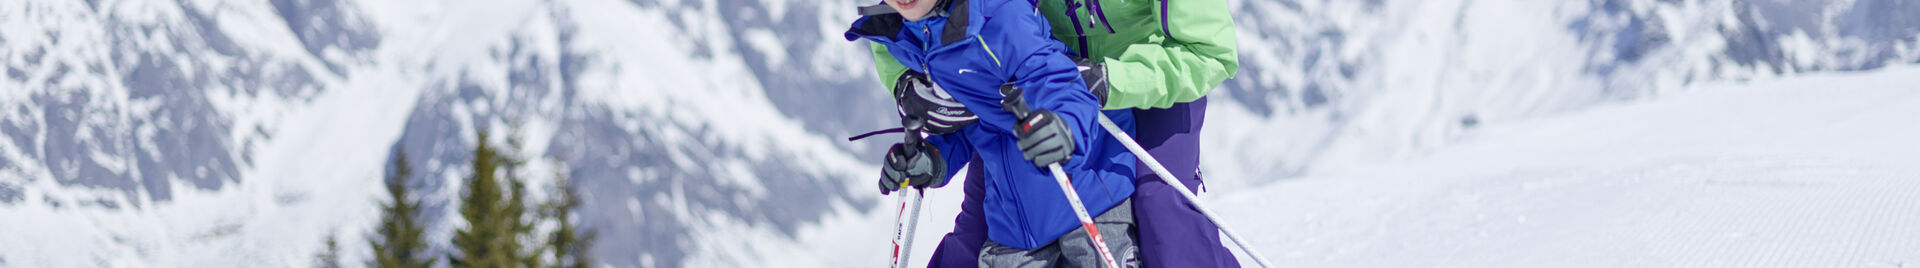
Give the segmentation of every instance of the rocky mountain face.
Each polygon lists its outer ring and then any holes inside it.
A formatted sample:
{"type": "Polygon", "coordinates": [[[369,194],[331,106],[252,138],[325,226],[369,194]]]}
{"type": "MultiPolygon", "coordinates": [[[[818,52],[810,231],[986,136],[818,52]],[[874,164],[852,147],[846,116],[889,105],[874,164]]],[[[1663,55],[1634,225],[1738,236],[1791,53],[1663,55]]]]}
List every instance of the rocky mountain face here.
{"type": "Polygon", "coordinates": [[[378,30],[330,2],[274,1],[281,13],[272,22],[287,22],[286,27],[265,30],[296,33],[304,54],[279,54],[252,46],[264,46],[221,27],[221,22],[240,19],[221,15],[221,8],[187,2],[16,1],[4,9],[7,25],[0,49],[6,54],[5,111],[0,127],[9,140],[0,162],[0,187],[9,201],[22,202],[22,187],[71,187],[116,192],[97,196],[44,196],[47,203],[116,208],[140,206],[171,199],[177,186],[216,191],[229,184],[242,182],[241,171],[251,165],[254,147],[271,140],[275,131],[241,113],[273,112],[274,107],[295,104],[327,92],[322,80],[346,79],[342,67],[381,43],[378,30]]]}
{"type": "Polygon", "coordinates": [[[1688,85],[1704,81],[1765,79],[1811,72],[1853,71],[1920,62],[1920,26],[1914,22],[1920,5],[1900,0],[1813,1],[1711,1],[1615,0],[1547,1],[1376,1],[1236,1],[1242,64],[1240,76],[1224,85],[1213,97],[1232,100],[1246,111],[1219,111],[1254,126],[1216,128],[1216,148],[1263,148],[1257,153],[1209,152],[1211,171],[1253,178],[1273,178],[1315,172],[1332,172],[1418,153],[1445,144],[1480,125],[1522,120],[1602,104],[1653,98],[1686,90],[1688,85]]]}

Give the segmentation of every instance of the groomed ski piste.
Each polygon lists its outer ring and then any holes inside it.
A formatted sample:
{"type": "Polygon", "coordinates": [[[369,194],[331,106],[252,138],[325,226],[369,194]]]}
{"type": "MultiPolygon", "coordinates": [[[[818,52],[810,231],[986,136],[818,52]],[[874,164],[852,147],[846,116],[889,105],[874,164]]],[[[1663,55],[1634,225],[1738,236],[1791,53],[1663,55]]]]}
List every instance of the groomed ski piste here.
{"type": "MultiPolygon", "coordinates": [[[[1909,267],[1920,265],[1920,92],[1920,68],[1897,68],[1864,73],[1824,74],[1764,81],[1704,84],[1687,91],[1646,101],[1615,104],[1476,130],[1451,144],[1416,157],[1333,174],[1305,176],[1242,189],[1213,188],[1202,196],[1226,221],[1280,267],[1909,267]]],[[[951,227],[960,197],[957,188],[930,190],[912,256],[915,268],[924,265],[940,238],[951,227]]],[[[840,250],[864,249],[874,267],[886,262],[886,224],[871,224],[868,231],[835,243],[840,250]]],[[[1232,107],[1211,110],[1209,122],[1230,122],[1236,114],[1232,107]]],[[[890,197],[881,206],[896,205],[890,197]]],[[[1242,255],[1242,265],[1254,265],[1242,255]]]]}

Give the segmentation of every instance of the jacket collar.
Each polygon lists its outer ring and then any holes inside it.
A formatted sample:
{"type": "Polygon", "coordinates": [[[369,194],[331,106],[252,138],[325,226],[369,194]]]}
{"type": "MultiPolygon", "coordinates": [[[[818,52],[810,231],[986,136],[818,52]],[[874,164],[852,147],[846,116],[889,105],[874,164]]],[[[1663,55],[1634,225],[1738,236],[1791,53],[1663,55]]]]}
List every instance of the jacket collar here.
{"type": "Polygon", "coordinates": [[[944,16],[948,17],[948,21],[945,27],[942,38],[942,45],[949,44],[963,40],[970,34],[968,32],[970,19],[972,15],[970,12],[970,0],[941,0],[946,6],[939,6],[939,9],[948,10],[944,16]]]}
{"type": "MultiPolygon", "coordinates": [[[[844,37],[851,41],[864,37],[879,40],[892,41],[894,36],[899,33],[905,24],[904,18],[891,8],[886,8],[885,3],[875,6],[860,7],[859,13],[864,14],[870,14],[855,22],[854,27],[846,32],[844,37]]],[[[941,44],[946,45],[966,39],[972,17],[970,10],[970,0],[940,0],[936,4],[933,16],[943,16],[948,18],[941,37],[941,44]]]]}

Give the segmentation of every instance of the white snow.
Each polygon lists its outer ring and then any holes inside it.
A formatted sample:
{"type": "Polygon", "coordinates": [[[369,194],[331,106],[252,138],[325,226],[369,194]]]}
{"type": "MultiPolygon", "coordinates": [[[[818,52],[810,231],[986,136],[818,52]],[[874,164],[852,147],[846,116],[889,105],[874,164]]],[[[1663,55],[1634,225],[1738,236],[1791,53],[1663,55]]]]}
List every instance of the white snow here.
{"type": "Polygon", "coordinates": [[[1235,229],[1248,233],[1267,257],[1286,267],[1892,267],[1920,263],[1920,210],[1920,166],[1920,126],[1913,118],[1920,110],[1920,69],[1904,68],[1867,74],[1842,74],[1759,82],[1749,85],[1721,84],[1651,102],[1617,105],[1508,125],[1466,135],[1464,141],[1406,161],[1279,182],[1259,188],[1223,189],[1211,201],[1235,229]]]}
{"type": "Polygon", "coordinates": [[[750,29],[745,32],[743,37],[750,46],[751,49],[765,56],[767,59],[766,65],[773,66],[783,66],[788,59],[786,48],[782,44],[779,35],[770,30],[762,29],[750,29]]]}
{"type": "MultiPolygon", "coordinates": [[[[1920,68],[1909,67],[1869,73],[1833,74],[1740,84],[1708,84],[1661,100],[1607,106],[1471,132],[1461,141],[1403,161],[1373,165],[1342,172],[1280,181],[1259,187],[1209,185],[1202,199],[1279,267],[1897,267],[1920,264],[1920,192],[1920,125],[1920,68]]],[[[822,231],[844,239],[808,243],[827,249],[857,245],[862,262],[825,264],[829,267],[885,264],[888,241],[891,214],[864,219],[864,227],[822,231]]],[[[941,235],[950,230],[960,197],[957,187],[930,191],[912,256],[916,266],[927,261],[941,235]]],[[[889,211],[896,203],[889,197],[875,211],[889,211]]],[[[1243,267],[1255,265],[1235,248],[1243,267]]]]}
{"type": "MultiPolygon", "coordinates": [[[[404,86],[388,72],[368,70],[354,74],[356,84],[338,87],[277,122],[278,139],[300,141],[271,143],[258,151],[256,168],[246,170],[247,183],[230,184],[229,188],[211,192],[175,183],[173,200],[162,203],[146,202],[144,196],[131,200],[113,200],[118,203],[151,206],[139,209],[107,209],[79,207],[74,203],[90,201],[79,197],[120,195],[111,191],[60,190],[38,193],[70,204],[62,209],[40,206],[0,206],[0,215],[33,221],[8,221],[9,232],[0,232],[0,252],[8,252],[5,265],[24,267],[223,267],[264,265],[281,267],[306,266],[325,234],[339,234],[344,255],[350,260],[363,259],[364,246],[357,238],[368,233],[377,216],[376,197],[381,196],[379,181],[385,163],[382,157],[327,158],[314,156],[385,156],[388,142],[397,138],[405,117],[390,116],[411,109],[416,86],[404,86]]],[[[34,189],[62,189],[48,180],[40,180],[34,189]]]]}
{"type": "Polygon", "coordinates": [[[1528,120],[1611,102],[1657,98],[1691,89],[1690,84],[1709,81],[1766,79],[1822,70],[1845,69],[1870,58],[1890,63],[1913,62],[1912,57],[1880,55],[1875,48],[1898,47],[1885,54],[1906,55],[1919,53],[1906,41],[1871,41],[1836,33],[1834,18],[1855,7],[1851,1],[1560,1],[1480,0],[1274,1],[1234,1],[1242,72],[1230,85],[1284,94],[1234,96],[1240,92],[1220,90],[1212,94],[1215,109],[1237,124],[1210,124],[1207,169],[1260,183],[1286,177],[1344,172],[1419,155],[1452,142],[1469,130],[1464,121],[1474,121],[1483,126],[1528,120]],[[1779,41],[1780,58],[1756,57],[1775,43],[1765,31],[1787,32],[1779,41]],[[1820,22],[1808,29],[1794,30],[1802,19],[1820,22]],[[1315,105],[1308,96],[1325,96],[1326,102],[1315,105]],[[1759,29],[1743,28],[1746,21],[1761,25],[1759,29]],[[1765,12],[1784,6],[1804,9],[1765,12]],[[1271,109],[1242,109],[1242,103],[1271,109]]]}

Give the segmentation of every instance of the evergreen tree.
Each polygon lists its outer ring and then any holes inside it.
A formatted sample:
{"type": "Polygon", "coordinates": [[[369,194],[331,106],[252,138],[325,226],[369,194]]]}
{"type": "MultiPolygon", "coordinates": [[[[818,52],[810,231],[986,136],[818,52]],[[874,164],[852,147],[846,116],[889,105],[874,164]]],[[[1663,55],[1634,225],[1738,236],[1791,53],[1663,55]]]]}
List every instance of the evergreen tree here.
{"type": "Polygon", "coordinates": [[[574,212],[582,203],[577,187],[567,182],[568,178],[559,172],[555,172],[555,184],[558,194],[549,200],[544,206],[547,212],[542,214],[558,226],[548,235],[546,248],[553,252],[552,267],[567,268],[587,268],[592,262],[588,254],[594,235],[590,232],[581,232],[573,218],[574,212]]]}
{"type": "Polygon", "coordinates": [[[338,268],[342,267],[339,261],[339,247],[335,235],[329,234],[324,242],[324,246],[322,250],[315,258],[315,267],[324,268],[338,268]]]}
{"type": "Polygon", "coordinates": [[[532,240],[540,238],[532,234],[535,228],[537,218],[531,217],[534,211],[529,211],[526,189],[526,181],[522,175],[521,168],[525,166],[524,149],[520,125],[516,120],[506,140],[508,146],[506,151],[500,153],[500,162],[505,172],[504,176],[509,187],[509,200],[503,207],[511,217],[509,224],[514,237],[529,245],[535,245],[531,248],[517,247],[512,257],[520,263],[521,267],[541,267],[541,252],[545,250],[540,247],[540,243],[532,240]]]}
{"type": "Polygon", "coordinates": [[[369,266],[387,268],[422,268],[431,267],[436,260],[430,258],[424,251],[427,245],[423,239],[424,227],[418,220],[419,202],[411,197],[410,190],[405,183],[411,179],[411,170],[405,151],[397,151],[391,164],[395,171],[386,181],[386,186],[391,202],[383,207],[383,219],[375,237],[367,240],[374,252],[375,259],[370,262],[369,266]]]}
{"type": "Polygon", "coordinates": [[[491,268],[524,266],[516,230],[521,224],[521,214],[512,210],[512,206],[502,200],[506,197],[496,172],[503,160],[498,151],[489,145],[487,133],[478,130],[478,137],[472,164],[472,175],[468,179],[460,213],[467,223],[467,227],[456,232],[452,242],[459,251],[457,256],[449,256],[454,267],[478,267],[491,268]]]}
{"type": "MultiPolygon", "coordinates": [[[[535,224],[528,216],[528,211],[525,198],[526,194],[525,182],[517,175],[507,175],[510,195],[508,202],[504,204],[504,210],[513,217],[508,222],[512,236],[517,239],[533,239],[532,233],[535,224]]],[[[521,248],[517,244],[511,257],[521,264],[521,267],[540,267],[539,253],[542,249],[535,247],[531,249],[521,248]]],[[[537,241],[523,241],[532,244],[537,244],[537,241]]]]}

